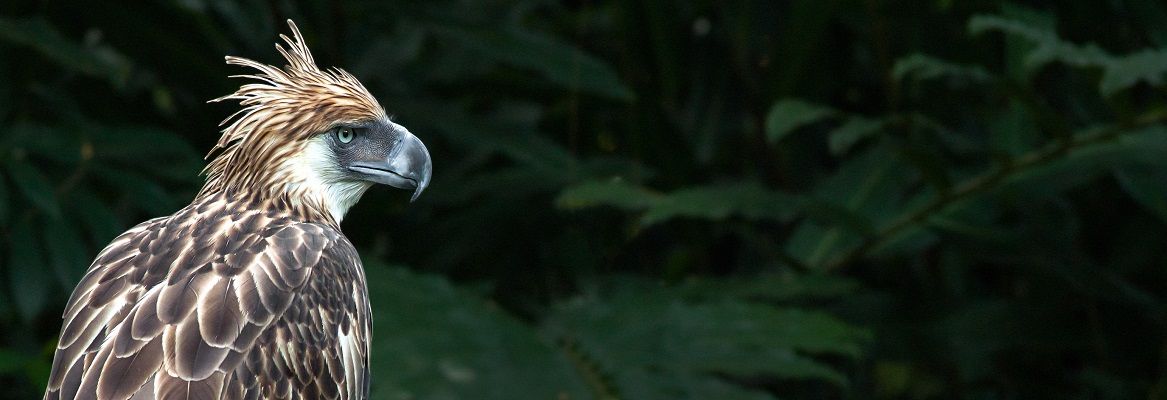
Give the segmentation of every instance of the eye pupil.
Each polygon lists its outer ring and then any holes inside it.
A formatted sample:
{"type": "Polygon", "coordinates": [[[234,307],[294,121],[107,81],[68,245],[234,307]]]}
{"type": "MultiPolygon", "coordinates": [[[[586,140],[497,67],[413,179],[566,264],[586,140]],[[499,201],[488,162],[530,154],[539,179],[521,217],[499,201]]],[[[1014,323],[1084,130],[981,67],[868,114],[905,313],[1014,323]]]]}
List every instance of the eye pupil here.
{"type": "Polygon", "coordinates": [[[346,144],[352,141],[354,136],[352,128],[339,128],[337,132],[337,138],[341,143],[346,144]]]}

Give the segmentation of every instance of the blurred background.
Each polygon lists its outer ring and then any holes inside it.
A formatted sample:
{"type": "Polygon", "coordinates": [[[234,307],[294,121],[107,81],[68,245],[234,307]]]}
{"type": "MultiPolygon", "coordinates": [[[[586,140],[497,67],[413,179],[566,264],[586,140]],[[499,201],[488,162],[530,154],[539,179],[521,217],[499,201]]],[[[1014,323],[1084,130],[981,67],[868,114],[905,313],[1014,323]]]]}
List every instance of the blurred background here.
{"type": "Polygon", "coordinates": [[[8,0],[0,4],[0,382],[0,398],[40,398],[66,298],[94,256],[116,234],[145,219],[171,213],[186,204],[201,186],[202,157],[218,137],[218,126],[238,105],[205,102],[236,89],[245,70],[223,64],[225,54],[283,65],[273,45],[289,17],[298,23],[321,65],[343,67],[360,78],[391,114],[426,142],[435,160],[433,186],[414,204],[403,191],[372,189],[342,225],[365,259],[376,318],[372,360],[374,399],[902,399],[1167,398],[1167,91],[1167,5],[1155,0],[1071,2],[816,0],[790,1],[273,1],[161,0],[138,2],[8,0]]]}

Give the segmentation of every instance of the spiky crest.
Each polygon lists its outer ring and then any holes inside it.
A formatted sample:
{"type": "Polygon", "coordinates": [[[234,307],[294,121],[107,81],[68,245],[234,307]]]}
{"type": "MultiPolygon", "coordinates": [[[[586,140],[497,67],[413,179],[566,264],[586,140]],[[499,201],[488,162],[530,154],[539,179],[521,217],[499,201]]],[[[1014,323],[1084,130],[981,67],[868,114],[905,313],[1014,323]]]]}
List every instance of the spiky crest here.
{"type": "Polygon", "coordinates": [[[231,76],[254,79],[260,82],[244,84],[236,92],[210,101],[238,100],[243,108],[225,119],[220,125],[226,125],[218,142],[207,156],[211,160],[202,172],[208,177],[198,196],[229,190],[262,196],[279,193],[294,178],[283,161],[298,152],[310,138],[340,124],[376,119],[387,120],[385,111],[361,83],[349,73],[339,68],[321,70],[316,64],[298,28],[293,21],[287,20],[294,37],[279,35],[288,47],[276,43],[276,48],[289,63],[283,69],[242,57],[226,56],[227,64],[254,68],[259,73],[231,76]]]}

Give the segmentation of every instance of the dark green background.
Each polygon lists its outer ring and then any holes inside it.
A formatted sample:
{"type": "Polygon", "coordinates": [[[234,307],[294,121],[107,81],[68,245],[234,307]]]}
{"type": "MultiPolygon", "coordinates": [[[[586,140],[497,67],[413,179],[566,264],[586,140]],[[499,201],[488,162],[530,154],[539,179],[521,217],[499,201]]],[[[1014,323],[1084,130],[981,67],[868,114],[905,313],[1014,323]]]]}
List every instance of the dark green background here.
{"type": "Polygon", "coordinates": [[[391,1],[217,1],[71,2],[11,0],[0,4],[0,390],[8,398],[35,398],[41,393],[66,297],[98,250],[116,234],[142,220],[176,211],[199,189],[203,154],[218,139],[218,123],[238,106],[205,101],[229,93],[245,81],[226,77],[248,71],[223,64],[224,54],[282,64],[272,44],[295,18],[321,65],[343,67],[360,78],[392,115],[426,142],[434,158],[433,186],[413,205],[404,191],[371,190],[342,225],[365,258],[376,316],[372,361],[374,399],[414,399],[1167,398],[1167,264],[1167,5],[1151,0],[1068,2],[814,0],[804,1],[391,1]]]}

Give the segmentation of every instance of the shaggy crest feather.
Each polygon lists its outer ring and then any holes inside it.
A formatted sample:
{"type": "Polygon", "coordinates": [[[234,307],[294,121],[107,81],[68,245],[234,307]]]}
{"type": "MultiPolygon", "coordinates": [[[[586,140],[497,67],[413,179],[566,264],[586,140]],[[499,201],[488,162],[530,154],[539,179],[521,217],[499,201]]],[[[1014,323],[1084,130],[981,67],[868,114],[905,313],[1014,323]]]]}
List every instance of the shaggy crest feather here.
{"type": "Polygon", "coordinates": [[[305,140],[340,123],[372,119],[389,121],[385,111],[363,85],[347,71],[337,68],[323,70],[318,67],[299,30],[293,21],[287,20],[294,36],[279,35],[288,46],[275,45],[288,63],[283,69],[242,57],[226,56],[226,63],[256,69],[258,73],[231,76],[254,79],[260,82],[242,85],[236,92],[210,101],[238,100],[243,108],[225,119],[220,125],[226,125],[218,142],[207,156],[211,160],[202,172],[208,179],[198,196],[230,189],[279,189],[274,185],[284,180],[287,171],[269,168],[272,163],[299,150],[305,140]]]}

